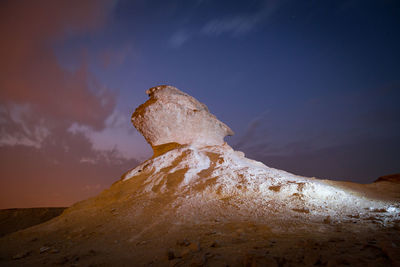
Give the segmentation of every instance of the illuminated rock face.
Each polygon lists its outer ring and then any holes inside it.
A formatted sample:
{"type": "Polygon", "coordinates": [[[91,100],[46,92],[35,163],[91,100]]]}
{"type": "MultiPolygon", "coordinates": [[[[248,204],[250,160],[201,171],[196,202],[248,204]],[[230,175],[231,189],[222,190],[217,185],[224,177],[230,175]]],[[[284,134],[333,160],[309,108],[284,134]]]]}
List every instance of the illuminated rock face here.
{"type": "Polygon", "coordinates": [[[198,101],[194,98],[172,86],[162,85],[150,89],[146,91],[150,99],[136,109],[132,116],[132,123],[145,138],[154,149],[159,146],[167,146],[172,144],[181,145],[189,144],[196,146],[219,145],[224,144],[224,136],[233,135],[233,131],[225,124],[217,119],[214,115],[210,113],[206,105],[198,101]]]}
{"type": "Polygon", "coordinates": [[[133,124],[153,147],[154,153],[153,157],[125,174],[122,178],[123,183],[129,181],[135,188],[134,194],[149,199],[168,196],[172,199],[180,195],[169,206],[165,204],[159,206],[163,211],[173,206],[172,214],[180,219],[182,223],[187,223],[226,218],[227,221],[245,219],[262,223],[268,218],[275,218],[286,222],[295,221],[301,218],[310,222],[335,221],[347,221],[350,215],[360,222],[367,222],[371,216],[382,221],[382,225],[389,225],[400,218],[400,203],[393,196],[386,198],[376,190],[385,187],[385,182],[380,185],[360,185],[303,177],[269,167],[260,162],[246,158],[244,153],[234,150],[222,140],[233,132],[208,111],[207,107],[192,97],[171,86],[158,86],[148,90],[149,100],[137,108],[132,117],[133,124]]]}
{"type": "MultiPolygon", "coordinates": [[[[371,218],[375,218],[383,226],[393,225],[395,221],[400,220],[400,209],[399,194],[395,200],[387,188],[393,188],[393,192],[398,192],[399,186],[393,183],[383,182],[379,184],[363,185],[303,177],[269,167],[260,162],[246,158],[244,153],[234,150],[226,144],[203,147],[195,147],[191,145],[182,146],[168,151],[156,157],[151,158],[125,174],[121,179],[125,182],[129,181],[136,186],[134,194],[138,197],[145,196],[149,199],[168,196],[176,198],[171,204],[160,204],[163,210],[174,207],[171,211],[181,224],[196,222],[202,222],[206,223],[215,219],[228,221],[237,220],[247,220],[259,223],[264,223],[272,218],[289,223],[297,220],[318,223],[328,220],[336,223],[355,220],[359,223],[368,223],[371,218]],[[377,191],[382,189],[384,195],[377,191]]],[[[278,223],[277,228],[281,227],[278,223]]]]}

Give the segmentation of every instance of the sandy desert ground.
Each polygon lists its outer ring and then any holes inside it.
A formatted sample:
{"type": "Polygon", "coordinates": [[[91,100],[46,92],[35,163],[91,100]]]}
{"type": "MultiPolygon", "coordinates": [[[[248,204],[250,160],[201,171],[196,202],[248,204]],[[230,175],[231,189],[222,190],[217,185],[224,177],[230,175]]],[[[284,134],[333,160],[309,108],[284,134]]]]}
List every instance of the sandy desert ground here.
{"type": "MultiPolygon", "coordinates": [[[[309,214],[304,210],[297,210],[298,216],[282,217],[279,211],[273,211],[259,220],[254,220],[253,216],[239,216],[235,219],[224,216],[212,216],[202,221],[182,224],[174,211],[174,207],[164,208],[173,202],[171,196],[165,195],[147,201],[139,213],[137,199],[127,201],[131,191],[136,187],[133,181],[117,183],[97,197],[76,204],[57,217],[45,223],[6,235],[0,239],[0,266],[7,266],[153,266],[389,266],[400,266],[400,220],[396,220],[389,226],[384,225],[384,210],[375,210],[369,218],[361,219],[357,215],[348,214],[340,221],[328,217],[318,220],[304,218],[309,214]]],[[[352,185],[350,190],[360,190],[371,193],[375,196],[383,192],[390,192],[383,197],[399,200],[400,196],[400,184],[397,179],[389,181],[381,181],[368,185],[352,185]]],[[[234,200],[222,199],[222,206],[227,210],[236,209],[234,200]]],[[[344,187],[350,183],[337,184],[344,187]]],[[[22,215],[19,220],[24,220],[22,215]]]]}

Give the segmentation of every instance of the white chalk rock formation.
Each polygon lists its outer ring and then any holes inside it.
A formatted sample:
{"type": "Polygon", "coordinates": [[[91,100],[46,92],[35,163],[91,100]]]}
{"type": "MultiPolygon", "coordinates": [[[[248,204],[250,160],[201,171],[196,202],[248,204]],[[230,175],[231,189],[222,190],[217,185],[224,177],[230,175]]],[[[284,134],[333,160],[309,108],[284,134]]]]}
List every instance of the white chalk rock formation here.
{"type": "Polygon", "coordinates": [[[136,109],[132,117],[133,124],[153,147],[155,153],[153,157],[125,174],[122,178],[122,182],[131,181],[135,186],[134,195],[139,198],[149,199],[168,196],[175,199],[170,206],[182,221],[190,222],[226,218],[227,221],[239,218],[247,218],[254,221],[264,221],[268,218],[280,218],[286,222],[302,217],[308,221],[321,221],[325,219],[341,221],[351,220],[368,221],[370,217],[384,225],[400,219],[400,197],[391,194],[381,184],[362,185],[303,177],[269,167],[260,162],[247,159],[242,152],[235,151],[222,140],[227,135],[232,134],[231,130],[208,111],[207,107],[190,96],[171,86],[158,86],[146,91],[151,97],[148,101],[136,109]],[[385,194],[380,193],[379,190],[384,190],[385,194]]]}
{"type": "Polygon", "coordinates": [[[138,107],[133,114],[131,119],[133,124],[153,148],[156,155],[158,147],[164,146],[175,147],[181,145],[190,144],[196,146],[219,145],[224,144],[224,136],[233,135],[233,131],[225,124],[217,119],[214,115],[210,113],[206,105],[196,100],[196,99],[172,86],[162,85],[147,90],[146,92],[151,98],[138,107]]]}

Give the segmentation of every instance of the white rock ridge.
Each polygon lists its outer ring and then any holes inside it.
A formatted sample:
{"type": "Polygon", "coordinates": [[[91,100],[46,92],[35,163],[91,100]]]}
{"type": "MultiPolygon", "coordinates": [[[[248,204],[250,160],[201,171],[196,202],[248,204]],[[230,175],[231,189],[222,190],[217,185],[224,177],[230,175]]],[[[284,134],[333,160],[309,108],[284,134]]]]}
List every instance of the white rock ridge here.
{"type": "Polygon", "coordinates": [[[247,159],[242,152],[235,151],[222,140],[227,135],[232,134],[231,130],[208,111],[207,107],[188,95],[171,86],[158,86],[147,91],[151,98],[136,110],[132,117],[132,122],[153,147],[155,153],[153,157],[125,174],[122,178],[122,182],[130,182],[135,188],[134,194],[136,198],[151,199],[168,196],[174,199],[169,205],[182,222],[197,222],[224,218],[228,221],[240,218],[263,222],[268,218],[280,218],[286,222],[303,218],[310,222],[333,221],[341,222],[346,221],[371,222],[388,225],[400,219],[400,197],[385,197],[390,193],[386,188],[394,185],[362,185],[303,177],[269,167],[260,162],[247,159]]]}
{"type": "Polygon", "coordinates": [[[150,96],[150,99],[136,109],[131,118],[133,124],[136,128],[145,138],[152,147],[156,155],[160,146],[176,146],[189,144],[195,146],[222,145],[224,141],[225,136],[233,135],[233,131],[225,124],[217,119],[214,115],[210,113],[206,105],[196,100],[196,99],[172,86],[162,85],[151,88],[145,92],[150,96]]]}

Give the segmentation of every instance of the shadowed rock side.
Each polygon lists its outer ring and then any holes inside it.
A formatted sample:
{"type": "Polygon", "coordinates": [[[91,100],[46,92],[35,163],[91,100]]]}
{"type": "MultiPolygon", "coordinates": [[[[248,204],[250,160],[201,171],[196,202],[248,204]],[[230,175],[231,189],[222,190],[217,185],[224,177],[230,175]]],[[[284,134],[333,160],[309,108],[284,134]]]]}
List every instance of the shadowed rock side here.
{"type": "Polygon", "coordinates": [[[5,236],[0,241],[0,264],[8,266],[45,264],[49,265],[156,266],[310,266],[316,265],[329,266],[351,265],[356,266],[395,266],[400,264],[400,204],[399,200],[400,184],[389,182],[376,183],[365,185],[303,177],[270,167],[245,157],[244,153],[234,150],[222,140],[231,130],[208,112],[204,105],[173,87],[162,86],[149,89],[150,99],[136,110],[132,117],[133,123],[155,149],[155,156],[128,172],[117,182],[97,196],[74,205],[57,218],[43,224],[5,236]]]}
{"type": "Polygon", "coordinates": [[[387,175],[379,177],[375,182],[375,183],[380,182],[389,182],[396,183],[400,184],[400,174],[390,174],[392,175],[387,175]]]}

